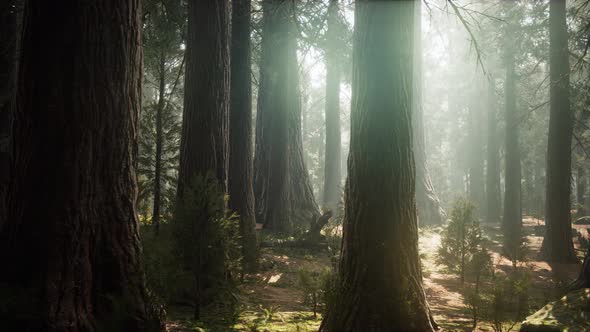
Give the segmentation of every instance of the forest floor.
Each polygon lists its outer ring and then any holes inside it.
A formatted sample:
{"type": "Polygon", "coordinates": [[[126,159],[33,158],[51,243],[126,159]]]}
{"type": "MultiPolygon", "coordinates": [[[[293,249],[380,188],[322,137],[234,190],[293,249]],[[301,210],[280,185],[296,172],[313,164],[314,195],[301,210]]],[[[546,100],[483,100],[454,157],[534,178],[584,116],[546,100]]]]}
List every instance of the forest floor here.
{"type": "MultiPolygon", "coordinates": [[[[300,286],[299,275],[300,270],[314,271],[320,273],[331,267],[330,259],[327,251],[275,247],[262,249],[261,272],[253,275],[246,275],[240,286],[239,302],[240,306],[239,314],[231,324],[221,325],[206,325],[191,321],[192,307],[174,307],[168,309],[168,332],[193,331],[210,331],[214,332],[235,331],[261,331],[275,332],[317,331],[321,320],[320,313],[314,318],[311,308],[304,300],[304,292],[300,286]]],[[[435,319],[443,331],[473,331],[471,313],[465,297],[466,289],[473,288],[473,281],[468,277],[462,285],[458,275],[447,273],[444,268],[436,263],[436,255],[441,239],[441,227],[420,229],[420,250],[422,258],[426,295],[435,319]]],[[[526,261],[519,264],[521,269],[526,269],[529,275],[528,300],[529,314],[562,295],[560,290],[563,285],[576,278],[581,265],[573,264],[548,264],[536,259],[540,249],[542,238],[543,221],[526,217],[524,221],[524,232],[527,238],[526,261]]],[[[510,273],[514,268],[512,262],[501,254],[501,234],[498,225],[482,224],[483,233],[489,240],[489,249],[492,254],[493,269],[499,274],[510,273]]],[[[491,322],[480,321],[475,331],[493,331],[491,322]]],[[[515,318],[504,330],[518,331],[518,322],[515,318]]]]}

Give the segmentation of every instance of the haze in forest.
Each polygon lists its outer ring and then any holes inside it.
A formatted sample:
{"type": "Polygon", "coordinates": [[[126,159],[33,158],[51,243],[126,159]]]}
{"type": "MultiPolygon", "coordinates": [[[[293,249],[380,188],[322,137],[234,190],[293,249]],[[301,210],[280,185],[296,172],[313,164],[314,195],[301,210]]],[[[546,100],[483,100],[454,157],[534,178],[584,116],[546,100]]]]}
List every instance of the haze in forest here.
{"type": "Polygon", "coordinates": [[[109,331],[319,331],[323,332],[406,331],[590,331],[590,178],[588,173],[590,140],[590,0],[209,0],[148,0],[58,1],[6,0],[0,3],[0,262],[0,331],[96,332],[109,331]]]}

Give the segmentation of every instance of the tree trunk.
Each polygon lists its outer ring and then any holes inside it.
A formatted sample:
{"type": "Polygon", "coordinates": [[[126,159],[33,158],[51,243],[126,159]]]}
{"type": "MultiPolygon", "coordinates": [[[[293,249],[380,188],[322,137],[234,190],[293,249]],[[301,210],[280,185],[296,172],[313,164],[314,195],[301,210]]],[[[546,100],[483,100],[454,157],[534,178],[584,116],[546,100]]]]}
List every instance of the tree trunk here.
{"type": "Polygon", "coordinates": [[[141,96],[141,10],[139,0],[104,1],[91,5],[62,0],[53,2],[27,1],[19,76],[18,95],[13,138],[15,143],[14,170],[10,185],[9,221],[0,229],[0,260],[9,267],[0,274],[1,294],[9,294],[0,312],[3,330],[13,331],[147,331],[150,327],[147,309],[147,299],[140,259],[140,248],[135,206],[136,191],[135,166],[137,127],[141,96]]]}
{"type": "Polygon", "coordinates": [[[326,57],[326,90],[325,113],[326,131],[324,181],[323,198],[324,209],[336,210],[340,200],[341,180],[341,143],[340,120],[340,81],[341,71],[340,62],[338,58],[340,48],[338,43],[341,26],[339,22],[339,9],[338,0],[331,0],[328,10],[328,23],[326,57]]]}
{"type": "Polygon", "coordinates": [[[514,53],[509,43],[506,53],[505,108],[506,129],[505,144],[505,185],[504,208],[503,222],[504,240],[504,252],[510,257],[517,258],[520,244],[522,223],[521,200],[521,172],[519,138],[519,121],[516,102],[516,86],[515,82],[516,78],[514,53]]]}
{"type": "Polygon", "coordinates": [[[577,202],[577,216],[581,217],[585,216],[587,212],[586,213],[585,207],[586,207],[585,203],[586,191],[587,191],[586,187],[587,179],[585,169],[582,165],[581,167],[578,167],[577,174],[577,196],[576,194],[577,202]]]}
{"type": "Polygon", "coordinates": [[[301,108],[297,58],[296,53],[295,3],[291,0],[272,0],[263,2],[263,12],[262,49],[258,98],[254,187],[256,202],[256,220],[270,230],[288,233],[292,232],[294,226],[301,226],[306,224],[315,216],[319,215],[319,210],[315,202],[307,170],[304,163],[301,129],[301,108]]]}
{"type": "Polygon", "coordinates": [[[10,179],[10,149],[9,147],[13,108],[13,102],[15,94],[16,82],[16,56],[17,34],[17,21],[16,0],[5,0],[0,5],[0,30],[2,33],[0,36],[0,228],[5,218],[7,189],[10,179]]]}
{"type": "Polygon", "coordinates": [[[251,81],[250,22],[251,0],[232,0],[231,65],[230,114],[230,158],[228,179],[229,205],[230,209],[238,213],[240,217],[240,230],[244,267],[249,271],[255,270],[258,255],[255,228],[254,195],[253,191],[252,144],[252,104],[251,81]]]}
{"type": "Polygon", "coordinates": [[[414,197],[415,185],[415,174],[412,143],[413,73],[414,51],[413,38],[415,1],[357,1],[355,8],[355,30],[353,52],[353,68],[351,122],[351,144],[348,165],[348,175],[342,253],[338,274],[339,280],[338,294],[323,321],[319,331],[433,331],[428,307],[423,288],[418,247],[416,209],[414,197]]]}
{"type": "Polygon", "coordinates": [[[548,261],[565,263],[572,262],[577,262],[572,240],[570,203],[571,167],[571,143],[574,119],[570,108],[569,91],[569,67],[568,38],[566,18],[566,5],[565,0],[550,0],[550,7],[550,112],[547,161],[546,192],[546,222],[545,235],[541,249],[541,256],[548,261]]]}
{"type": "Polygon", "coordinates": [[[165,90],[166,82],[165,53],[160,51],[159,76],[159,96],[156,114],[156,140],[155,145],[156,145],[154,169],[154,190],[153,203],[152,222],[156,235],[159,234],[161,202],[161,187],[162,159],[163,137],[163,119],[162,119],[165,106],[165,90]]]}
{"type": "MultiPolygon", "coordinates": [[[[538,160],[538,161],[534,163],[534,180],[535,186],[534,190],[535,192],[534,196],[535,200],[534,209],[535,216],[538,218],[544,218],[544,206],[545,186],[544,165],[542,161],[538,160]]],[[[546,158],[542,158],[543,162],[546,158]]]]}
{"type": "Polygon", "coordinates": [[[489,223],[495,223],[500,221],[500,164],[500,160],[497,139],[498,136],[497,127],[495,84],[495,79],[492,77],[488,83],[488,97],[487,140],[487,158],[486,181],[486,221],[489,223]]]}
{"type": "Polygon", "coordinates": [[[228,161],[229,93],[230,89],[229,68],[229,0],[220,0],[218,1],[188,1],[188,28],[186,44],[186,58],[184,108],[183,115],[178,190],[178,196],[182,198],[184,187],[196,176],[212,172],[218,179],[222,192],[226,192],[228,161]]]}
{"type": "Polygon", "coordinates": [[[446,220],[446,213],[442,208],[438,197],[436,193],[430,176],[426,154],[425,142],[423,104],[422,97],[422,83],[423,79],[422,68],[421,25],[421,1],[416,1],[416,15],[414,31],[414,50],[416,57],[414,67],[414,97],[413,123],[414,133],[413,137],[414,143],[414,151],[416,170],[416,203],[419,223],[423,225],[433,225],[440,224],[446,220]]]}
{"type": "Polygon", "coordinates": [[[469,109],[469,171],[469,195],[476,208],[474,212],[475,218],[480,218],[484,209],[485,191],[484,168],[484,149],[485,145],[483,133],[484,133],[481,104],[478,99],[482,93],[480,86],[481,79],[477,76],[474,80],[474,90],[469,109]]]}

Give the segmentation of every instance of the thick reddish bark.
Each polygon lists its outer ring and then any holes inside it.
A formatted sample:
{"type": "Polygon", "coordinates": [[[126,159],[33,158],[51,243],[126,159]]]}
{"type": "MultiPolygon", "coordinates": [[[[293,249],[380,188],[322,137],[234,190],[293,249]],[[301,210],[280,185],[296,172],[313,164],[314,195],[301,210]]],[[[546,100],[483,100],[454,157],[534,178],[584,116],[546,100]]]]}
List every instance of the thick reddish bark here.
{"type": "Polygon", "coordinates": [[[568,41],[565,0],[550,0],[550,113],[547,160],[546,191],[546,228],[540,256],[549,261],[565,263],[570,262],[577,262],[572,240],[570,202],[571,170],[571,144],[574,118],[570,107],[569,92],[569,64],[568,41]]]}
{"type": "Polygon", "coordinates": [[[0,229],[0,258],[8,267],[0,275],[3,294],[11,294],[0,313],[3,329],[11,331],[145,331],[149,328],[146,293],[141,265],[138,227],[135,211],[136,188],[135,169],[137,122],[140,107],[142,58],[140,30],[141,24],[139,0],[114,0],[89,3],[69,0],[51,1],[27,1],[24,17],[24,31],[19,73],[17,107],[14,126],[14,174],[10,184],[8,222],[0,229]]]}
{"type": "Polygon", "coordinates": [[[252,270],[256,269],[257,253],[257,247],[255,229],[254,193],[253,189],[252,138],[252,104],[251,81],[250,22],[251,0],[232,0],[231,68],[230,136],[230,156],[228,181],[229,207],[240,215],[240,231],[242,242],[243,261],[246,269],[252,270]]]}
{"type": "Polygon", "coordinates": [[[183,194],[184,186],[199,174],[203,175],[212,171],[216,176],[224,193],[226,192],[228,160],[229,91],[230,87],[229,66],[229,0],[220,0],[218,1],[188,1],[188,28],[186,44],[186,59],[184,104],[180,158],[179,179],[177,191],[180,198],[183,194]]]}
{"type": "Polygon", "coordinates": [[[351,136],[343,231],[343,244],[339,269],[337,295],[329,308],[320,328],[323,332],[376,331],[433,331],[428,306],[424,294],[418,249],[418,238],[415,199],[415,173],[412,141],[413,75],[414,51],[413,38],[415,2],[410,1],[357,1],[355,7],[355,30],[354,34],[351,122],[351,136]]]}

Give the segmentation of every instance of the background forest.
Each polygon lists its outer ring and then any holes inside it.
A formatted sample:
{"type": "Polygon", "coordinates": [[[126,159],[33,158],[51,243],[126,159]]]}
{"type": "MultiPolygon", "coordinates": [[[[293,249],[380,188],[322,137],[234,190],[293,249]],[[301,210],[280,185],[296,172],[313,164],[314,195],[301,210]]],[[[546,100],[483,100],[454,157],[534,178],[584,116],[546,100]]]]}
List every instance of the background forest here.
{"type": "Polygon", "coordinates": [[[108,0],[100,2],[9,0],[0,3],[0,259],[5,267],[0,274],[0,319],[6,331],[545,331],[590,331],[590,2],[586,0],[425,0],[421,1],[317,0],[108,0]]]}

